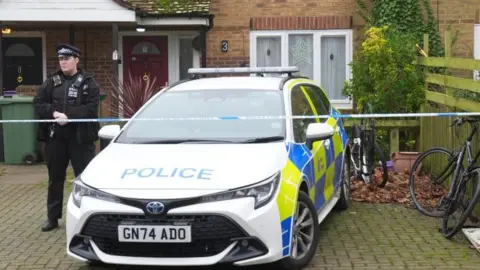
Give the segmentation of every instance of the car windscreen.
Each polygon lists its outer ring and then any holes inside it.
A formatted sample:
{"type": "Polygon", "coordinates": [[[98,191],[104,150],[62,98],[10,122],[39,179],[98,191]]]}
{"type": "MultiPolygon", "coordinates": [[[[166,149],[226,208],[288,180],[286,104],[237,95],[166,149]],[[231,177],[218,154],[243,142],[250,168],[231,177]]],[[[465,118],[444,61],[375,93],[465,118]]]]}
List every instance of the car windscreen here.
{"type": "Polygon", "coordinates": [[[131,121],[115,142],[122,143],[151,143],[176,140],[188,140],[192,141],[199,140],[217,140],[239,142],[256,140],[264,138],[278,138],[283,139],[285,135],[285,119],[231,119],[237,116],[285,116],[284,110],[283,93],[278,90],[211,90],[167,91],[158,95],[139,113],[131,121]],[[204,120],[217,117],[227,118],[222,120],[204,120]],[[196,120],[191,118],[205,118],[200,120],[196,120]]]}

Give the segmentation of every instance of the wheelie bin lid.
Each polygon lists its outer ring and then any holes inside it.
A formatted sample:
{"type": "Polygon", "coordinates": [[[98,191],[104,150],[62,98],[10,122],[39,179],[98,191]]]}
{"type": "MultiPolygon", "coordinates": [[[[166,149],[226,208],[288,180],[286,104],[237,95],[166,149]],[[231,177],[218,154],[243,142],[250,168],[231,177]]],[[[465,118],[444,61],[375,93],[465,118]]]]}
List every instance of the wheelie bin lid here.
{"type": "Polygon", "coordinates": [[[33,103],[34,97],[32,96],[14,95],[10,97],[0,96],[0,105],[6,105],[14,103],[33,103]]]}

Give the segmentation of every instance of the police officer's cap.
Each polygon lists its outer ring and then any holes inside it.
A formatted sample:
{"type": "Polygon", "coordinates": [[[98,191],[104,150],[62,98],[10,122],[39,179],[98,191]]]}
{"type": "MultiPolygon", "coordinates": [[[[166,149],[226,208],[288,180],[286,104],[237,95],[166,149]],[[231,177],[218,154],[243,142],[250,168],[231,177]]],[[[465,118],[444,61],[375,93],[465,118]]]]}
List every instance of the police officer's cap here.
{"type": "Polygon", "coordinates": [[[56,49],[58,58],[59,57],[62,56],[70,56],[79,57],[81,52],[80,49],[79,49],[74,46],[67,44],[59,44],[56,49]]]}

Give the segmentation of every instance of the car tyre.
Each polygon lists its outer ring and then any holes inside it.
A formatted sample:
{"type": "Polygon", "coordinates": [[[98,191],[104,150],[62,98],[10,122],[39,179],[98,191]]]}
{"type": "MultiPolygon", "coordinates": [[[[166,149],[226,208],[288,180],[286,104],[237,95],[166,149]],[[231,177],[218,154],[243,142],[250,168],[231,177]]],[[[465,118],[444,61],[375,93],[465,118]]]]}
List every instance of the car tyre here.
{"type": "Polygon", "coordinates": [[[350,176],[351,162],[350,157],[348,152],[344,155],[344,159],[342,171],[342,181],[341,186],[340,197],[339,201],[335,204],[335,209],[340,211],[348,209],[350,200],[350,176]]]}
{"type": "Polygon", "coordinates": [[[302,269],[308,265],[311,261],[315,254],[317,247],[319,239],[320,231],[318,222],[318,218],[315,207],[312,201],[308,195],[304,191],[299,191],[297,202],[297,207],[295,217],[299,214],[299,218],[305,210],[307,210],[305,220],[309,217],[313,221],[311,227],[306,226],[302,228],[294,225],[298,218],[294,218],[294,223],[292,239],[291,245],[294,246],[295,237],[297,229],[302,231],[302,232],[309,232],[313,235],[312,240],[306,252],[302,256],[298,258],[294,258],[292,253],[293,249],[290,250],[291,254],[289,256],[282,259],[277,264],[280,269],[289,270],[298,270],[302,269]],[[306,231],[303,229],[307,229],[306,231]]]}

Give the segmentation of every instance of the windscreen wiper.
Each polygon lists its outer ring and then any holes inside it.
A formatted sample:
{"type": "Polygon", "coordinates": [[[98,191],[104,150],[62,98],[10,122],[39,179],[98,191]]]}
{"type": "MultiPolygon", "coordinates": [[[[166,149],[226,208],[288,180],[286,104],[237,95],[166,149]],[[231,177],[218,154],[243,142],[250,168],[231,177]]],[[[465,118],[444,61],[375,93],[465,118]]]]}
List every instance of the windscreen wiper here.
{"type": "Polygon", "coordinates": [[[243,141],[240,142],[242,143],[264,143],[268,142],[281,141],[285,139],[283,136],[270,136],[268,137],[262,137],[250,139],[243,141]]]}

